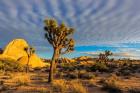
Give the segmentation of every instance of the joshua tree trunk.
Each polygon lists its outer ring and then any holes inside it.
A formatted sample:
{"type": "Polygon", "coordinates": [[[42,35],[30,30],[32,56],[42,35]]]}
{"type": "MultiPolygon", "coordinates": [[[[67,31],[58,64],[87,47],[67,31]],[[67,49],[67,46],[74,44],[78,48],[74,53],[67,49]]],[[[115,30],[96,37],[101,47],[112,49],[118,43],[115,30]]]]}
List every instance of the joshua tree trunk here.
{"type": "Polygon", "coordinates": [[[29,58],[30,58],[28,54],[28,60],[26,66],[26,73],[30,72],[29,71],[29,58]]]}
{"type": "Polygon", "coordinates": [[[57,49],[56,53],[57,51],[56,56],[56,58],[54,66],[54,70],[55,72],[57,67],[58,61],[58,59],[60,55],[57,49]]]}
{"type": "Polygon", "coordinates": [[[54,82],[53,81],[54,75],[55,63],[56,60],[58,56],[58,49],[56,48],[54,48],[54,51],[52,59],[50,66],[49,76],[48,81],[50,83],[54,82]]]}

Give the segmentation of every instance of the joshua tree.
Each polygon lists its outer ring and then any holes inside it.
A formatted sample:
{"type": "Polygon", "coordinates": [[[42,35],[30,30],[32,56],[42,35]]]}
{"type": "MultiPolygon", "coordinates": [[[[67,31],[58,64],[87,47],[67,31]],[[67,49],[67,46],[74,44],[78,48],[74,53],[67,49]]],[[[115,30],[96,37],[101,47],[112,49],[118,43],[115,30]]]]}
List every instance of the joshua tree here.
{"type": "Polygon", "coordinates": [[[106,50],[104,53],[100,53],[99,56],[99,60],[101,60],[105,62],[107,62],[109,58],[108,57],[114,54],[110,51],[106,50]]]}
{"type": "Polygon", "coordinates": [[[114,54],[110,51],[106,50],[105,53],[106,60],[108,60],[108,57],[114,54]]]}
{"type": "Polygon", "coordinates": [[[0,49],[0,54],[4,53],[3,52],[3,49],[1,47],[0,49]]]}
{"type": "Polygon", "coordinates": [[[27,74],[29,70],[29,66],[30,58],[35,51],[36,50],[32,47],[25,47],[24,50],[27,54],[28,58],[28,60],[26,66],[26,72],[27,74]]]}
{"type": "Polygon", "coordinates": [[[54,19],[47,19],[44,21],[45,25],[44,29],[45,31],[45,37],[52,46],[54,51],[53,54],[52,60],[50,66],[49,76],[48,81],[50,83],[54,82],[53,81],[54,68],[56,67],[56,61],[59,57],[60,55],[70,52],[74,50],[74,43],[75,43],[72,37],[73,32],[74,34],[74,29],[67,26],[63,23],[59,25],[54,19]]]}

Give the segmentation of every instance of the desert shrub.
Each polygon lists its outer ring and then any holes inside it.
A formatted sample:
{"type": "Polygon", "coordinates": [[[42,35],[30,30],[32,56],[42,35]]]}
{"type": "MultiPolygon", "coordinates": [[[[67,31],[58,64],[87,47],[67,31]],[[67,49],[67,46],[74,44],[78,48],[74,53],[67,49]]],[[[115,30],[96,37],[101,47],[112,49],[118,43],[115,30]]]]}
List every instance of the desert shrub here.
{"type": "Polygon", "coordinates": [[[55,76],[57,77],[55,78],[63,78],[64,76],[64,72],[57,72],[55,76]]]}
{"type": "Polygon", "coordinates": [[[53,92],[62,93],[66,93],[66,92],[68,88],[67,82],[65,80],[59,79],[61,80],[55,80],[53,83],[53,87],[52,85],[53,89],[52,88],[53,92]]]}
{"type": "Polygon", "coordinates": [[[52,85],[52,89],[51,89],[53,93],[55,92],[56,93],[87,93],[87,89],[83,86],[81,82],[77,80],[70,81],[66,81],[66,80],[61,79],[59,80],[55,80],[52,85]]]}
{"type": "Polygon", "coordinates": [[[121,88],[117,85],[117,81],[120,79],[114,74],[112,75],[107,79],[105,79],[101,80],[101,82],[103,85],[103,89],[108,91],[110,93],[121,93],[122,92],[121,88]]]}
{"type": "Polygon", "coordinates": [[[16,83],[16,84],[20,86],[25,85],[29,85],[31,81],[30,76],[29,74],[25,73],[20,73],[16,74],[14,77],[13,75],[12,81],[16,83]]]}
{"type": "Polygon", "coordinates": [[[20,64],[19,63],[14,61],[15,62],[11,61],[0,61],[0,69],[4,71],[24,71],[24,66],[20,64]]]}
{"type": "Polygon", "coordinates": [[[4,91],[8,90],[8,86],[4,85],[1,85],[0,88],[0,93],[4,93],[4,91]]]}
{"type": "Polygon", "coordinates": [[[134,88],[129,88],[128,91],[128,93],[140,93],[140,89],[134,88]]]}
{"type": "Polygon", "coordinates": [[[88,80],[86,83],[88,87],[94,87],[98,84],[95,83],[97,82],[96,79],[90,79],[92,80],[88,80]]]}
{"type": "MultiPolygon", "coordinates": [[[[18,88],[18,89],[22,89],[21,93],[52,93],[50,89],[47,87],[41,87],[43,86],[37,87],[26,87],[26,88],[25,90],[25,86],[21,86],[19,87],[18,88]]],[[[10,92],[5,92],[8,93],[12,93],[10,92]]],[[[18,93],[16,92],[11,92],[14,93],[18,93]]],[[[16,87],[16,89],[17,89],[17,88],[16,87]]]]}
{"type": "Polygon", "coordinates": [[[119,75],[128,76],[132,74],[132,69],[129,67],[122,67],[119,71],[119,75]]]}
{"type": "Polygon", "coordinates": [[[81,74],[80,78],[85,79],[91,79],[95,78],[95,75],[90,74],[92,73],[87,73],[82,75],[81,74]]]}
{"type": "Polygon", "coordinates": [[[0,69],[3,70],[4,70],[4,64],[1,60],[0,62],[0,69]]]}
{"type": "Polygon", "coordinates": [[[121,93],[121,91],[120,87],[116,85],[114,81],[110,81],[112,82],[105,82],[103,88],[105,90],[109,91],[109,93],[121,93]]]}
{"type": "Polygon", "coordinates": [[[82,85],[83,84],[78,81],[71,81],[70,84],[70,89],[72,92],[73,93],[87,93],[87,89],[82,85]]]}
{"type": "Polygon", "coordinates": [[[131,65],[132,71],[135,72],[139,71],[140,69],[140,64],[136,64],[138,65],[131,65]]]}
{"type": "Polygon", "coordinates": [[[78,73],[72,72],[70,72],[66,74],[65,77],[71,79],[77,79],[78,77],[78,73]]]}
{"type": "Polygon", "coordinates": [[[1,85],[0,92],[5,91],[9,88],[6,88],[8,87],[2,86],[1,85]]]}
{"type": "Polygon", "coordinates": [[[36,67],[34,68],[33,69],[34,72],[43,71],[41,70],[45,68],[37,67],[36,67]]]}
{"type": "Polygon", "coordinates": [[[122,70],[121,73],[121,75],[126,76],[127,76],[131,75],[131,71],[129,70],[122,70]]]}
{"type": "Polygon", "coordinates": [[[97,70],[101,72],[104,72],[108,70],[108,68],[106,64],[102,62],[97,62],[91,67],[91,71],[97,71],[97,70]]]}
{"type": "Polygon", "coordinates": [[[4,83],[4,81],[2,79],[0,82],[0,85],[3,85],[4,83]]]}
{"type": "Polygon", "coordinates": [[[63,71],[73,71],[77,69],[77,64],[75,63],[61,63],[60,66],[61,67],[63,71]]]}
{"type": "Polygon", "coordinates": [[[85,79],[91,79],[95,77],[96,76],[91,73],[84,70],[80,70],[82,71],[79,71],[78,76],[78,78],[85,79]]]}
{"type": "MultiPolygon", "coordinates": [[[[39,91],[39,92],[40,93],[53,93],[51,91],[45,88],[41,88],[39,91]]],[[[38,92],[34,92],[34,93],[38,93],[38,92]]],[[[30,93],[29,91],[28,93],[30,93]]]]}

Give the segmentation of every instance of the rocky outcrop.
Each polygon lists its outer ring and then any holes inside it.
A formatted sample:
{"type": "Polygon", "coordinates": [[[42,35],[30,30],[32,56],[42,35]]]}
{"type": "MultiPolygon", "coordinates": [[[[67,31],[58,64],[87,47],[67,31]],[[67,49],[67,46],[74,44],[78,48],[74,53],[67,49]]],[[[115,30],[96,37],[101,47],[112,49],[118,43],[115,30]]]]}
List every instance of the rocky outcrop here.
{"type": "MultiPolygon", "coordinates": [[[[3,53],[0,57],[1,60],[6,59],[12,59],[19,62],[20,63],[24,65],[26,65],[28,61],[28,56],[25,50],[24,51],[25,47],[29,47],[28,43],[23,39],[15,39],[9,43],[5,48],[3,53]]],[[[48,64],[43,62],[37,55],[37,54],[34,53],[34,55],[33,53],[29,59],[29,65],[34,68],[35,67],[43,67],[47,65],[50,65],[48,64]]]]}
{"type": "Polygon", "coordinates": [[[75,62],[75,60],[67,58],[61,58],[59,61],[62,63],[70,63],[75,62]]]}
{"type": "Polygon", "coordinates": [[[26,50],[25,52],[24,49],[25,47],[29,47],[27,43],[24,39],[15,39],[9,43],[5,48],[3,54],[4,55],[12,57],[14,57],[16,60],[24,56],[27,56],[26,50]]]}

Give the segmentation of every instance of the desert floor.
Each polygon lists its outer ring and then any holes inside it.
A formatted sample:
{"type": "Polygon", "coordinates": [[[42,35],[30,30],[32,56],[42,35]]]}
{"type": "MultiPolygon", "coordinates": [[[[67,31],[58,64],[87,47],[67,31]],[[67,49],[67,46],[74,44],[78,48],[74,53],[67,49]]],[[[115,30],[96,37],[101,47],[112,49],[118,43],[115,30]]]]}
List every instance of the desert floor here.
{"type": "MultiPolygon", "coordinates": [[[[76,93],[122,93],[140,93],[138,92],[140,89],[140,74],[134,74],[130,76],[126,76],[124,77],[120,76],[120,77],[105,73],[98,73],[98,75],[92,79],[68,79],[62,78],[64,79],[58,78],[56,78],[53,85],[48,83],[47,84],[48,74],[49,73],[38,71],[34,72],[26,73],[19,72],[9,73],[11,72],[1,73],[0,75],[0,79],[1,83],[0,88],[1,92],[0,93],[73,93],[70,87],[67,91],[66,88],[66,86],[72,83],[67,83],[72,81],[73,85],[77,85],[73,83],[78,82],[80,83],[77,83],[82,85],[82,87],[77,87],[77,88],[79,91],[74,90],[75,92],[76,93]],[[109,85],[108,84],[108,88],[104,85],[106,80],[109,80],[106,82],[111,82],[109,87],[109,85]],[[111,83],[113,82],[110,80],[115,80],[115,83],[111,83]],[[117,91],[118,89],[122,91],[117,91]],[[116,85],[113,85],[114,84],[116,85]],[[85,89],[82,89],[83,88],[85,89]],[[86,92],[85,91],[86,89],[86,92]]],[[[78,84],[77,86],[79,86],[78,84]]],[[[76,86],[74,87],[76,88],[76,86]]]]}

